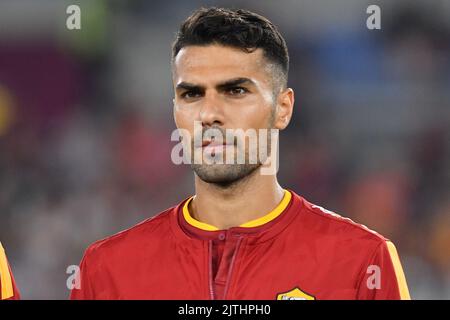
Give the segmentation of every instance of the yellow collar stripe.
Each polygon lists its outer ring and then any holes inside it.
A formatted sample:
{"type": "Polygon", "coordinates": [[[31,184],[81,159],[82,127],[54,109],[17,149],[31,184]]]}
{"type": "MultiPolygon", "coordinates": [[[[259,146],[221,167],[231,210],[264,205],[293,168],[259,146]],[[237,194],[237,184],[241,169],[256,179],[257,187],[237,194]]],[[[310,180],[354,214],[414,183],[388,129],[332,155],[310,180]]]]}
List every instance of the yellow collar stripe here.
{"type": "Polygon", "coordinates": [[[5,252],[0,242],[0,269],[1,295],[0,299],[6,299],[10,298],[14,295],[12,281],[8,266],[8,265],[5,252]]]}
{"type": "MultiPolygon", "coordinates": [[[[262,217],[245,223],[239,226],[248,228],[260,226],[273,220],[279,216],[286,208],[291,200],[292,194],[286,189],[283,198],[276,208],[269,213],[262,217]]],[[[183,215],[186,221],[191,225],[200,229],[207,231],[215,231],[219,230],[218,228],[209,224],[201,222],[193,218],[189,213],[188,206],[191,201],[194,198],[192,197],[188,199],[183,207],[183,215]]]]}
{"type": "Polygon", "coordinates": [[[201,222],[193,218],[190,214],[188,208],[189,203],[190,203],[193,198],[194,197],[192,197],[188,199],[183,207],[183,215],[186,221],[191,225],[200,229],[208,231],[215,231],[219,230],[218,228],[209,224],[201,222]]]}

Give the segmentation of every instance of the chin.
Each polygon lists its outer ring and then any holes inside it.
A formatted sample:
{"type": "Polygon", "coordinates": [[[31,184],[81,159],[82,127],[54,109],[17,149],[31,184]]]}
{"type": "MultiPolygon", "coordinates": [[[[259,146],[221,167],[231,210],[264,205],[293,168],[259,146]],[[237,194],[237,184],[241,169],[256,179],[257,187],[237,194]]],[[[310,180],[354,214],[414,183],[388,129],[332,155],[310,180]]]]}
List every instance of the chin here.
{"type": "Polygon", "coordinates": [[[193,170],[200,179],[205,182],[222,186],[229,186],[243,180],[248,177],[258,169],[262,164],[224,164],[216,165],[192,165],[193,170]]]}

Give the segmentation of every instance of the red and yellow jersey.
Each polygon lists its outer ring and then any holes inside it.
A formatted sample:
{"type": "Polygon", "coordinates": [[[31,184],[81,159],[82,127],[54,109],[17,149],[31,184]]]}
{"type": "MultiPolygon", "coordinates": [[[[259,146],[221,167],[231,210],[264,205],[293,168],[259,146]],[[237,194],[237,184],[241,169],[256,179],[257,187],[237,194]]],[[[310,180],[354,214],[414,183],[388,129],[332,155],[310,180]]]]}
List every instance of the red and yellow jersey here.
{"type": "Polygon", "coordinates": [[[195,220],[189,213],[188,205],[191,198],[134,227],[91,245],[86,251],[80,266],[80,288],[71,290],[71,299],[275,299],[283,300],[300,299],[410,299],[409,294],[401,264],[394,245],[387,239],[363,226],[313,204],[291,191],[285,191],[284,198],[274,210],[261,218],[227,230],[219,230],[213,226],[195,220]]]}
{"type": "Polygon", "coordinates": [[[13,276],[6,256],[5,251],[0,242],[0,289],[1,287],[0,296],[0,300],[5,300],[7,299],[12,300],[16,300],[20,299],[20,295],[15,283],[14,277],[13,276]]]}

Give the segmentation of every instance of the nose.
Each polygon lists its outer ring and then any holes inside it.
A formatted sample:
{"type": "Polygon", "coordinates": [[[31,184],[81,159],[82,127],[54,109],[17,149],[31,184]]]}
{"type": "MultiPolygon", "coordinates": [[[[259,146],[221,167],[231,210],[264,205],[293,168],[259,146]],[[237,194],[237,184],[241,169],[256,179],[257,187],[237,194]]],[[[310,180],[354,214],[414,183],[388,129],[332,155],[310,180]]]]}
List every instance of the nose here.
{"type": "Polygon", "coordinates": [[[203,127],[220,126],[224,125],[224,109],[221,101],[219,96],[214,93],[207,93],[203,100],[203,104],[201,108],[199,117],[203,127]]]}

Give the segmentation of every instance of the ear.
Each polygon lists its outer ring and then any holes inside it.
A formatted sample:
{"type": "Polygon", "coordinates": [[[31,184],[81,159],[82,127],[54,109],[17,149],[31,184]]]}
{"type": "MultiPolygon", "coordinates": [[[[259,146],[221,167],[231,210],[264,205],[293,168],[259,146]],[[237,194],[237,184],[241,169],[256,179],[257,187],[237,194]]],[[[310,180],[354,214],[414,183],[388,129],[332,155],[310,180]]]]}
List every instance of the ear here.
{"type": "Polygon", "coordinates": [[[294,91],[290,88],[286,88],[278,95],[274,123],[274,128],[281,130],[285,129],[289,123],[291,119],[293,111],[294,101],[294,91]]]}

